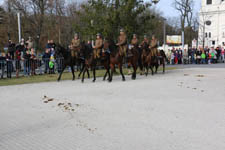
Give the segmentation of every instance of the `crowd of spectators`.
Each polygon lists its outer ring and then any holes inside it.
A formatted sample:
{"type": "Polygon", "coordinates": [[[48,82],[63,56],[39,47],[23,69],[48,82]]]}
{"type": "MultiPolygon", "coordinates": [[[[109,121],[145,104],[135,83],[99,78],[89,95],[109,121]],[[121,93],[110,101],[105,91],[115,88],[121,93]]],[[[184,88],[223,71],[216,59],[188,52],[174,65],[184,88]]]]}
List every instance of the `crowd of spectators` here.
{"type": "Polygon", "coordinates": [[[182,49],[177,49],[173,48],[173,49],[168,51],[167,55],[169,63],[168,61],[168,63],[172,65],[179,64],[211,64],[220,63],[218,62],[224,63],[225,59],[225,53],[224,47],[215,47],[217,48],[211,47],[212,48],[205,47],[207,48],[197,48],[199,49],[194,48],[184,49],[184,51],[180,50],[182,49]]]}
{"type": "Polygon", "coordinates": [[[23,75],[21,76],[30,76],[36,75],[36,69],[39,68],[39,75],[43,74],[42,67],[44,68],[44,73],[55,73],[54,70],[54,58],[55,44],[53,40],[48,40],[47,44],[46,45],[46,50],[38,55],[37,56],[37,52],[34,47],[34,44],[31,37],[29,37],[29,38],[26,42],[23,38],[20,43],[16,44],[11,41],[10,39],[4,48],[4,51],[0,52],[0,78],[3,78],[5,72],[7,73],[7,77],[10,78],[12,77],[12,72],[15,72],[17,78],[18,77],[19,77],[21,71],[23,71],[23,75]]]}

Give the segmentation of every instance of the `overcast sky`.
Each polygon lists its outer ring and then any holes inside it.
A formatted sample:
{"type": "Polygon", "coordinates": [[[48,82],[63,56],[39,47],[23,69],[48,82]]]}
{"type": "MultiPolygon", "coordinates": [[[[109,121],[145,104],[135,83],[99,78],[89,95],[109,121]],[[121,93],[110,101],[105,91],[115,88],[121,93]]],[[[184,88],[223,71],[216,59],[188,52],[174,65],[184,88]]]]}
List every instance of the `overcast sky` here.
{"type": "MultiPolygon", "coordinates": [[[[156,8],[163,12],[163,16],[166,17],[171,17],[178,16],[179,14],[172,6],[172,4],[174,0],[160,0],[158,4],[154,7],[158,7],[156,8]]],[[[195,2],[195,12],[199,12],[198,11],[200,8],[200,4],[201,0],[194,0],[195,2]]],[[[4,0],[0,0],[0,4],[2,4],[4,0]]],[[[81,0],[76,0],[79,1],[83,1],[81,0]]],[[[149,0],[144,0],[147,1],[151,1],[149,0]]],[[[72,0],[68,0],[70,1],[72,0]]]]}

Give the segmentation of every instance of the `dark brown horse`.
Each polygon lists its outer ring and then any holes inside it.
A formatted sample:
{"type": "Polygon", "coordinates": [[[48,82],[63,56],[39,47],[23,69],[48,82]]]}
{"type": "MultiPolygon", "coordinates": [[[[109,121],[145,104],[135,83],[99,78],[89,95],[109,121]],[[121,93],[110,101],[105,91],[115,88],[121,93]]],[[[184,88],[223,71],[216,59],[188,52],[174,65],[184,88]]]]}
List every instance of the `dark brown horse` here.
{"type": "Polygon", "coordinates": [[[62,80],[61,79],[62,74],[66,67],[69,66],[71,67],[72,74],[73,76],[72,80],[75,80],[74,67],[74,66],[76,63],[76,58],[71,56],[71,52],[70,50],[65,48],[60,45],[57,45],[55,49],[55,57],[58,58],[62,58],[63,60],[61,64],[59,65],[62,65],[62,69],[60,70],[60,74],[58,78],[58,81],[62,80]]]}
{"type": "Polygon", "coordinates": [[[106,72],[103,79],[104,81],[107,75],[108,74],[110,78],[110,69],[109,65],[110,59],[109,55],[110,55],[108,52],[103,50],[101,54],[100,58],[95,58],[93,53],[93,49],[92,48],[88,50],[89,51],[84,54],[84,62],[85,60],[83,74],[82,78],[82,82],[84,82],[85,71],[86,72],[88,72],[89,68],[91,68],[93,72],[93,79],[94,77],[93,82],[97,81],[96,80],[96,69],[98,65],[100,66],[104,66],[104,67],[106,70],[106,72]]]}
{"type": "Polygon", "coordinates": [[[149,68],[151,69],[152,73],[153,76],[154,74],[152,66],[153,60],[153,59],[151,51],[148,47],[147,43],[144,43],[141,48],[142,48],[142,52],[141,57],[143,68],[141,71],[143,73],[145,72],[146,77],[148,74],[149,68]]]}
{"type": "Polygon", "coordinates": [[[158,69],[158,68],[161,64],[163,67],[163,73],[165,73],[165,66],[167,59],[165,52],[162,50],[160,50],[157,57],[156,64],[154,65],[155,69],[155,73],[157,73],[158,69]]]}
{"type": "Polygon", "coordinates": [[[109,76],[109,82],[111,82],[113,78],[113,74],[115,70],[115,66],[117,65],[120,71],[121,77],[122,75],[122,80],[125,81],[125,77],[123,73],[122,67],[123,65],[123,61],[124,57],[125,57],[123,53],[119,51],[119,47],[115,44],[113,40],[109,38],[108,37],[105,41],[104,49],[108,49],[110,52],[110,68],[111,72],[109,74],[110,78],[109,76]]]}
{"type": "Polygon", "coordinates": [[[133,47],[129,50],[128,54],[128,56],[130,52],[130,55],[127,60],[128,64],[128,68],[132,66],[133,70],[133,72],[131,77],[134,81],[136,78],[136,72],[138,67],[139,55],[140,55],[139,52],[138,47],[133,47]]]}

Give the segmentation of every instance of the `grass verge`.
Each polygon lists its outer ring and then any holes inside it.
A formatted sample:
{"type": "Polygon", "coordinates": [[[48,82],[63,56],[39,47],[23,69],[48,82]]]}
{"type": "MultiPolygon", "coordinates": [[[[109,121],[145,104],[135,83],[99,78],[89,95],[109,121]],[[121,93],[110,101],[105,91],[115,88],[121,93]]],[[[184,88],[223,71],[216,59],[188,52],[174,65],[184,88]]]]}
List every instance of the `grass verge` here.
{"type": "MultiPolygon", "coordinates": [[[[46,82],[56,82],[58,77],[58,74],[54,74],[48,75],[50,74],[46,74],[44,75],[38,75],[34,76],[24,77],[14,78],[16,77],[9,79],[0,79],[0,86],[18,85],[23,84],[37,83],[46,82]]],[[[72,74],[69,72],[65,72],[66,73],[63,73],[61,81],[62,80],[72,80],[72,74]]],[[[96,72],[96,76],[99,77],[103,77],[105,73],[105,70],[97,70],[96,72]]],[[[172,70],[176,69],[176,67],[167,67],[166,70],[172,70]]],[[[124,69],[124,74],[127,75],[128,73],[128,69],[124,69]]],[[[76,80],[78,76],[78,72],[75,72],[76,76],[76,80]]],[[[92,78],[92,73],[90,70],[90,75],[92,78]]],[[[162,71],[162,68],[160,68],[159,71],[162,71]]],[[[140,73],[140,71],[137,71],[137,73],[140,73]]],[[[114,75],[120,75],[118,73],[114,75]]],[[[84,78],[87,78],[87,74],[86,77],[84,78]]],[[[117,70],[118,72],[118,69],[117,70]]]]}

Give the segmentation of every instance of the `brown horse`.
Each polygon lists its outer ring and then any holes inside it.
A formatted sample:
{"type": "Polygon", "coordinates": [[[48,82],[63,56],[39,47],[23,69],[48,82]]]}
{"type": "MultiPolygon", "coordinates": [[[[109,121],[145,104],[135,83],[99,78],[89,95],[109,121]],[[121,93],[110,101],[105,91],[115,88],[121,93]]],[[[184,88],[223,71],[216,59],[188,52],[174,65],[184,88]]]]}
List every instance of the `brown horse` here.
{"type": "Polygon", "coordinates": [[[93,72],[93,79],[94,77],[93,82],[97,81],[96,80],[96,69],[98,64],[101,65],[103,65],[106,70],[106,72],[103,79],[104,81],[107,75],[107,73],[110,77],[110,72],[109,61],[110,63],[109,58],[110,60],[109,55],[110,54],[104,51],[101,53],[101,57],[99,58],[95,58],[93,53],[93,49],[91,49],[89,50],[85,53],[84,54],[84,62],[85,60],[84,66],[82,80],[83,83],[84,81],[85,72],[88,72],[89,68],[91,68],[93,72]]]}
{"type": "Polygon", "coordinates": [[[153,68],[152,69],[153,58],[151,50],[149,49],[146,43],[143,44],[141,48],[142,48],[142,52],[141,57],[143,68],[141,71],[143,74],[145,70],[145,74],[147,77],[149,69],[150,68],[152,72],[152,75],[154,75],[153,68]]]}
{"type": "Polygon", "coordinates": [[[120,71],[121,77],[122,75],[122,80],[125,81],[125,76],[124,76],[122,68],[123,64],[123,60],[125,56],[124,55],[121,51],[120,53],[119,47],[115,44],[113,40],[109,38],[108,37],[105,41],[104,45],[104,49],[110,51],[110,67],[111,73],[109,73],[109,82],[112,82],[113,76],[113,74],[115,70],[115,66],[117,65],[120,71]]]}
{"type": "Polygon", "coordinates": [[[131,56],[129,57],[128,57],[127,62],[128,60],[128,68],[132,66],[133,70],[133,72],[131,77],[134,81],[136,78],[136,73],[138,66],[139,56],[139,52],[138,47],[133,47],[129,50],[128,55],[129,55],[130,52],[131,56]]]}
{"type": "Polygon", "coordinates": [[[162,50],[160,50],[157,57],[156,64],[154,65],[155,67],[155,73],[157,73],[158,69],[158,68],[161,64],[163,67],[163,73],[165,73],[165,66],[167,59],[165,52],[162,50]]]}

